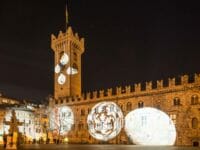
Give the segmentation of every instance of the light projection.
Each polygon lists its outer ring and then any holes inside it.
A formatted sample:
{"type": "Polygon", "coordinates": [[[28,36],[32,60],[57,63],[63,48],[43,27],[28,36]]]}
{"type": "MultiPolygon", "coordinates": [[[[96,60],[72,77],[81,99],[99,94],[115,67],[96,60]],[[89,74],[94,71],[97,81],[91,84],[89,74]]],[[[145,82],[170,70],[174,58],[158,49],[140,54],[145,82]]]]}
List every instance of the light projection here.
{"type": "Polygon", "coordinates": [[[78,73],[78,70],[77,69],[72,67],[68,67],[67,71],[66,71],[68,75],[73,75],[78,73]]]}
{"type": "Polygon", "coordinates": [[[61,69],[60,65],[57,64],[55,68],[55,73],[60,73],[61,69]]]}
{"type": "Polygon", "coordinates": [[[58,83],[62,85],[66,82],[66,76],[65,75],[61,73],[58,78],[58,83]]]}
{"type": "Polygon", "coordinates": [[[62,65],[66,65],[68,63],[69,59],[68,55],[65,53],[61,56],[60,62],[62,65]]]}
{"type": "Polygon", "coordinates": [[[66,78],[65,74],[70,75],[74,75],[78,73],[78,68],[76,64],[74,63],[71,68],[71,65],[67,62],[69,62],[69,56],[64,52],[63,51],[59,60],[59,63],[55,66],[54,70],[57,75],[58,73],[58,78],[57,80],[58,84],[62,85],[65,84],[66,80],[66,78]]]}
{"type": "Polygon", "coordinates": [[[67,106],[59,106],[61,107],[56,107],[50,110],[50,117],[49,115],[50,123],[50,128],[55,134],[60,135],[64,135],[68,133],[68,131],[70,131],[72,126],[74,123],[74,116],[72,110],[67,106]]]}
{"type": "Polygon", "coordinates": [[[174,145],[176,137],[176,131],[175,126],[173,122],[166,113],[154,108],[147,107],[145,108],[141,108],[134,110],[127,114],[125,118],[125,130],[127,135],[134,144],[141,145],[174,145]]]}
{"type": "Polygon", "coordinates": [[[121,130],[121,129],[123,126],[123,114],[120,108],[113,102],[102,102],[97,104],[92,108],[92,109],[88,116],[87,121],[87,122],[89,129],[89,133],[95,138],[99,140],[106,141],[111,139],[117,136],[121,130]]]}

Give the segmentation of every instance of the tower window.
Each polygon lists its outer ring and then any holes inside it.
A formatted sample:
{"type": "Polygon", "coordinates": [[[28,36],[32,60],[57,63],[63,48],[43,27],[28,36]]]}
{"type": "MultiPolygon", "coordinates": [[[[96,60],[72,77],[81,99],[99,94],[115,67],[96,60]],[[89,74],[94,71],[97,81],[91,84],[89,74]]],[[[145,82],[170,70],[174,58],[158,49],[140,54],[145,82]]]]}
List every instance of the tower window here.
{"type": "Polygon", "coordinates": [[[198,103],[198,96],[197,95],[193,95],[191,98],[191,105],[197,105],[198,103]]]}
{"type": "Polygon", "coordinates": [[[193,129],[197,129],[198,127],[198,120],[195,116],[193,119],[192,117],[192,127],[193,129]]]}
{"type": "Polygon", "coordinates": [[[144,102],[140,101],[139,103],[138,101],[138,108],[140,108],[144,107],[144,102]]]}
{"type": "Polygon", "coordinates": [[[127,109],[126,107],[127,111],[130,111],[132,108],[132,103],[130,102],[127,103],[127,109]]]}
{"type": "Polygon", "coordinates": [[[174,106],[178,106],[181,105],[180,102],[180,98],[179,97],[175,97],[173,101],[174,106]]]}
{"type": "Polygon", "coordinates": [[[75,51],[73,54],[74,61],[77,61],[77,53],[75,51]]]}
{"type": "Polygon", "coordinates": [[[170,114],[170,117],[174,124],[176,124],[176,114],[170,114]]]}
{"type": "Polygon", "coordinates": [[[81,116],[84,116],[85,114],[85,110],[83,109],[81,109],[81,116]]]}

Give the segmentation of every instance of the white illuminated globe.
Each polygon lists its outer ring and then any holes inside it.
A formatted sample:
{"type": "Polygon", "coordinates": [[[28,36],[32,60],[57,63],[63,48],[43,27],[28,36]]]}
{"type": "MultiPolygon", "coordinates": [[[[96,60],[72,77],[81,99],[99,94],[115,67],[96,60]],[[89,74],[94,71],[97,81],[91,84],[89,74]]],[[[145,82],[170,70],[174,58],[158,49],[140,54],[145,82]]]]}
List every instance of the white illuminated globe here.
{"type": "Polygon", "coordinates": [[[120,133],[121,129],[123,126],[123,114],[120,108],[113,102],[103,102],[96,104],[92,109],[88,116],[87,121],[90,135],[99,140],[106,141],[111,139],[115,137],[120,133]]]}
{"type": "Polygon", "coordinates": [[[68,63],[69,59],[68,55],[65,53],[61,56],[60,62],[62,65],[66,65],[68,63]]]}
{"type": "Polygon", "coordinates": [[[125,129],[127,136],[131,139],[134,144],[141,145],[174,145],[176,138],[176,131],[175,126],[173,122],[166,113],[154,108],[147,107],[145,108],[141,108],[134,110],[127,114],[125,118],[125,129]]]}
{"type": "Polygon", "coordinates": [[[67,72],[68,75],[74,75],[78,73],[78,70],[77,69],[72,67],[68,67],[66,72],[67,72]]]}
{"type": "Polygon", "coordinates": [[[50,129],[54,131],[54,134],[55,132],[58,136],[59,132],[60,132],[61,135],[65,135],[66,134],[71,130],[72,126],[74,123],[74,116],[72,111],[70,107],[66,106],[59,106],[61,107],[56,107],[50,110],[50,129]]]}
{"type": "Polygon", "coordinates": [[[55,67],[55,73],[59,73],[61,70],[60,64],[59,66],[58,63],[55,67]]]}
{"type": "Polygon", "coordinates": [[[62,85],[64,84],[66,80],[66,76],[65,75],[61,73],[58,77],[58,83],[62,85]]]}

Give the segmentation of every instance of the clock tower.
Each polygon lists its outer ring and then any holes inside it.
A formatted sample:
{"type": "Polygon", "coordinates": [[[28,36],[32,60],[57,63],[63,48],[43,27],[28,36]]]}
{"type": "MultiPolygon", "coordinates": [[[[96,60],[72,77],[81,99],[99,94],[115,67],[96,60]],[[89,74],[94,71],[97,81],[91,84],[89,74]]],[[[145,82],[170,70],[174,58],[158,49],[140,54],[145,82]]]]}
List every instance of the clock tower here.
{"type": "Polygon", "coordinates": [[[59,33],[57,37],[56,36],[52,34],[51,37],[51,47],[54,52],[54,98],[56,99],[64,97],[77,96],[81,96],[81,56],[84,51],[84,38],[79,38],[78,34],[76,33],[74,34],[71,27],[70,28],[69,26],[64,34],[61,30],[59,33]]]}

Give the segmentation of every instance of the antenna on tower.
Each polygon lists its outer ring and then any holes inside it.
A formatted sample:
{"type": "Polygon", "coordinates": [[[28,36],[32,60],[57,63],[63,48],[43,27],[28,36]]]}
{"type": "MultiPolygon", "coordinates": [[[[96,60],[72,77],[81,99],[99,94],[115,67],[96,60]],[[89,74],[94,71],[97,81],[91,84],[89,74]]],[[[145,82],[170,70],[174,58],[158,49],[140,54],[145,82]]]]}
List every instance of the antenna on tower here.
{"type": "Polygon", "coordinates": [[[67,4],[67,0],[66,0],[66,4],[65,17],[66,21],[65,19],[66,23],[65,21],[66,25],[65,23],[66,26],[66,31],[67,29],[67,28],[69,21],[69,17],[67,4]]]}

